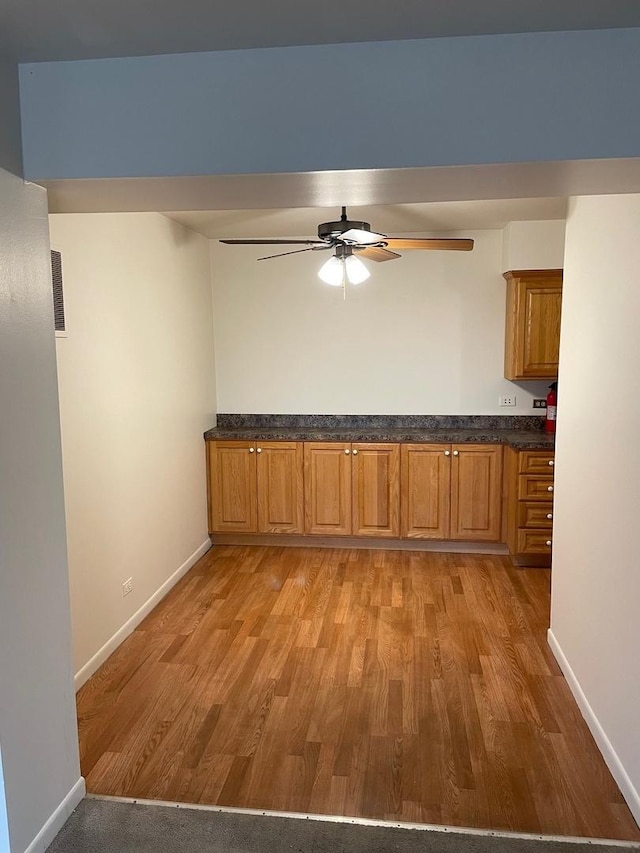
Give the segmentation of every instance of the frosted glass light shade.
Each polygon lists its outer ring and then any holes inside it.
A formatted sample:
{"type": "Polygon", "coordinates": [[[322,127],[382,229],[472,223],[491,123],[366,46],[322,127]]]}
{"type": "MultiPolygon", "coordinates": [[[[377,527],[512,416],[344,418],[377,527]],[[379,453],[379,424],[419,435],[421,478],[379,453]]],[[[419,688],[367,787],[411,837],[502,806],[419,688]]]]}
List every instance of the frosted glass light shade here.
{"type": "Polygon", "coordinates": [[[347,279],[351,284],[358,284],[364,281],[370,277],[370,272],[362,261],[355,256],[351,255],[346,258],[345,264],[347,279]]]}
{"type": "Polygon", "coordinates": [[[334,255],[327,261],[323,265],[318,272],[318,276],[326,283],[333,286],[341,286],[343,282],[343,277],[345,273],[345,269],[343,265],[343,261],[334,255]]]}

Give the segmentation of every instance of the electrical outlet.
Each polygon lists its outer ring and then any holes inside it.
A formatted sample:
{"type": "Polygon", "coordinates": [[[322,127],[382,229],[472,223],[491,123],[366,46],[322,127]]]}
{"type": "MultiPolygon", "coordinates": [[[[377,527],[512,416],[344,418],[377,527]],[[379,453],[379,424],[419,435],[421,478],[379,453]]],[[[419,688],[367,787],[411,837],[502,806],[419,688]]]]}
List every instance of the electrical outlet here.
{"type": "Polygon", "coordinates": [[[503,395],[505,396],[500,396],[499,401],[499,407],[516,407],[516,397],[512,395],[503,395]]]}
{"type": "Polygon", "coordinates": [[[546,399],[544,398],[534,398],[533,401],[532,407],[535,409],[546,409],[546,399]]]}
{"type": "Polygon", "coordinates": [[[133,578],[130,578],[124,582],[122,586],[123,590],[123,597],[131,593],[133,589],[133,578]]]}

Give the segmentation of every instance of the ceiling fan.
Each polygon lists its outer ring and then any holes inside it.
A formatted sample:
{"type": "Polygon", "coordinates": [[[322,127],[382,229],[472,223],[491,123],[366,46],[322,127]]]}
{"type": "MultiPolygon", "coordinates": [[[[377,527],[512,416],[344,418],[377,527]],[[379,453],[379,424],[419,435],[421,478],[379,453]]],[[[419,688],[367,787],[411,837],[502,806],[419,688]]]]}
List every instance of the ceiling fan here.
{"type": "Polygon", "coordinates": [[[475,242],[471,239],[447,238],[396,238],[372,231],[369,222],[349,220],[344,205],[340,220],[322,223],[318,227],[318,239],[223,239],[222,243],[240,245],[303,245],[307,248],[273,254],[257,259],[262,260],[310,251],[333,249],[335,254],[323,265],[318,274],[327,283],[343,287],[347,281],[356,285],[370,276],[360,257],[379,263],[401,257],[395,250],[411,250],[415,249],[471,251],[475,242]]]}

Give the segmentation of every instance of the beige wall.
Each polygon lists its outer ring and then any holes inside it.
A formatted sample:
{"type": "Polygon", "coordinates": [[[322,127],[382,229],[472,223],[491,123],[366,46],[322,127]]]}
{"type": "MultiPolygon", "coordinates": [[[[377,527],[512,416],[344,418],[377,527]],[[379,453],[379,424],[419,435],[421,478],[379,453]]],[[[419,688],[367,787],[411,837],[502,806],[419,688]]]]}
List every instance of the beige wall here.
{"type": "Polygon", "coordinates": [[[476,242],[473,252],[405,252],[400,260],[370,265],[372,276],[365,283],[348,289],[346,303],[339,288],[328,287],[316,275],[328,253],[312,252],[260,262],[255,260],[272,247],[230,246],[211,241],[215,321],[218,408],[220,412],[424,414],[532,414],[531,398],[546,393],[546,383],[512,384],[503,378],[505,303],[505,283],[502,277],[503,231],[487,230],[453,236],[473,236],[476,242]],[[519,405],[513,410],[498,407],[499,395],[515,394],[519,405]]]}
{"type": "Polygon", "coordinates": [[[538,221],[515,221],[507,224],[504,230],[503,257],[502,266],[503,271],[522,269],[556,269],[563,268],[564,258],[565,228],[565,220],[540,220],[538,221]]]}
{"type": "Polygon", "coordinates": [[[636,817],[640,822],[640,667],[637,656],[640,648],[640,573],[636,533],[640,511],[640,402],[638,395],[640,292],[637,273],[640,268],[640,195],[577,198],[572,202],[567,227],[558,409],[551,640],[586,717],[636,817]]]}
{"type": "MultiPolygon", "coordinates": [[[[33,853],[44,850],[84,792],[78,759],[74,696],[70,664],[69,589],[66,556],[60,441],[46,200],[44,191],[0,170],[0,721],[0,739],[11,853],[23,853],[34,842],[33,853]]],[[[0,849],[6,850],[0,828],[0,849]]]]}
{"type": "Polygon", "coordinates": [[[62,252],[68,337],[57,340],[75,670],[82,682],[134,625],[129,620],[207,543],[206,498],[203,432],[213,424],[215,408],[210,270],[207,240],[156,214],[51,215],[50,220],[52,247],[62,252]],[[123,598],[122,583],[132,576],[134,592],[123,598]]]}

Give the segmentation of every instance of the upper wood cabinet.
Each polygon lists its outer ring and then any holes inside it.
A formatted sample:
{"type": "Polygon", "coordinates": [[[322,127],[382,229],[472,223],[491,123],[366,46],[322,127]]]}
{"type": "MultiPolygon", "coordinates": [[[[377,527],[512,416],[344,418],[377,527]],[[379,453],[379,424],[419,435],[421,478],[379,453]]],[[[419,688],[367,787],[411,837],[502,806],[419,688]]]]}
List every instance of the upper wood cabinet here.
{"type": "Polygon", "coordinates": [[[402,444],[402,535],[407,538],[424,539],[445,539],[475,541],[501,541],[502,468],[502,447],[497,445],[450,445],[402,444]]]}
{"type": "Polygon", "coordinates": [[[207,442],[209,489],[209,518],[210,532],[259,533],[303,533],[303,455],[301,442],[224,441],[207,442]]]}
{"type": "Polygon", "coordinates": [[[509,380],[547,378],[557,378],[558,366],[562,288],[562,270],[551,270],[515,270],[504,273],[507,284],[505,358],[504,376],[509,380]]]}
{"type": "Polygon", "coordinates": [[[398,537],[400,533],[400,499],[399,488],[400,450],[397,444],[309,442],[304,445],[305,471],[305,530],[307,534],[350,535],[381,537],[398,537]]]}

